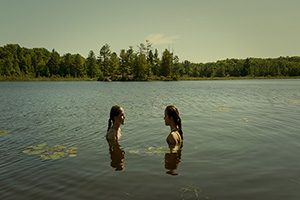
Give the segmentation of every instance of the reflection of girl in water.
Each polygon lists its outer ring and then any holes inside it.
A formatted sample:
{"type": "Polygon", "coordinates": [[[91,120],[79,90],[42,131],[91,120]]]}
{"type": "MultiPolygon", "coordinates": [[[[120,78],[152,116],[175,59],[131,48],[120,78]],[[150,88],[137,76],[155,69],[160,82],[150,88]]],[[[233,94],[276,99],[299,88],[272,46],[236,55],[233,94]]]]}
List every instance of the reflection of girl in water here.
{"type": "Polygon", "coordinates": [[[183,134],[181,122],[181,118],[180,118],[178,110],[175,106],[171,105],[166,107],[165,112],[164,121],[165,119],[165,125],[170,126],[171,131],[166,139],[170,149],[170,152],[165,154],[165,167],[168,171],[165,173],[173,175],[179,175],[176,171],[177,168],[181,158],[181,150],[183,143],[183,134]]]}
{"type": "Polygon", "coordinates": [[[124,156],[125,152],[122,150],[120,145],[119,144],[119,140],[121,137],[121,130],[120,128],[121,124],[124,124],[125,117],[124,110],[121,106],[116,105],[111,108],[110,115],[110,117],[108,121],[108,127],[106,137],[107,141],[109,145],[109,151],[111,159],[111,167],[115,168],[115,170],[120,171],[118,170],[123,170],[124,166],[124,156]]]}
{"type": "Polygon", "coordinates": [[[117,143],[113,145],[110,145],[109,151],[111,159],[111,167],[115,168],[116,171],[119,171],[124,169],[124,164],[125,152],[121,149],[119,144],[117,143]]]}
{"type": "Polygon", "coordinates": [[[178,173],[176,171],[177,168],[179,163],[180,163],[181,155],[181,150],[180,148],[175,150],[172,148],[170,148],[170,152],[169,153],[165,153],[165,169],[169,170],[165,173],[172,175],[178,175],[178,173]]]}
{"type": "Polygon", "coordinates": [[[124,124],[125,117],[124,110],[121,106],[116,105],[112,107],[110,113],[110,117],[108,121],[108,127],[107,131],[106,138],[108,141],[113,141],[115,142],[119,140],[121,136],[121,130],[120,128],[121,124],[124,124]]]}
{"type": "Polygon", "coordinates": [[[165,110],[164,121],[165,119],[165,125],[170,126],[171,131],[167,138],[167,143],[172,146],[181,145],[183,141],[183,134],[181,122],[181,118],[180,118],[178,110],[175,106],[171,105],[169,106],[167,106],[165,110]]]}

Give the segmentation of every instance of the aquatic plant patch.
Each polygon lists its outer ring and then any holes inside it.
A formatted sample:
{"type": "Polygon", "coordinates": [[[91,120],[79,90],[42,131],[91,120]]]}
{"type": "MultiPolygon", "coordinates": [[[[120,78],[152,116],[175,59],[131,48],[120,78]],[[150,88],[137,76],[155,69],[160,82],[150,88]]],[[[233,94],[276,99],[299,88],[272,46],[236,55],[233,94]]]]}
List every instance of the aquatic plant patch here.
{"type": "Polygon", "coordinates": [[[0,137],[3,137],[8,135],[10,133],[8,131],[4,130],[0,130],[0,137]]]}
{"type": "Polygon", "coordinates": [[[169,149],[170,148],[164,147],[155,147],[151,146],[144,149],[128,149],[128,153],[133,154],[140,155],[144,154],[151,155],[162,154],[166,153],[169,149]]]}
{"type": "Polygon", "coordinates": [[[150,146],[152,147],[148,147],[146,151],[147,154],[162,154],[166,153],[169,149],[165,147],[154,147],[150,146]]]}
{"type": "Polygon", "coordinates": [[[27,147],[22,151],[24,154],[31,155],[39,155],[39,157],[45,160],[54,160],[59,159],[65,157],[76,157],[77,155],[77,149],[76,147],[72,147],[68,148],[62,145],[49,146],[45,143],[41,143],[43,144],[34,145],[27,147]]]}

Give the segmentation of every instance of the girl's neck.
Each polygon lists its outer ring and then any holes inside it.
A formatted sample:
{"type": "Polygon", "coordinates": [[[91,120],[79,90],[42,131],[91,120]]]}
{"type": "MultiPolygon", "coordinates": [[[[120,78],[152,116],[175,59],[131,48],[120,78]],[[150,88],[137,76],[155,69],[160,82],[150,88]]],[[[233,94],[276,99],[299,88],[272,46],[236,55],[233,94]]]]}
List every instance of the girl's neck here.
{"type": "Polygon", "coordinates": [[[170,126],[171,132],[179,130],[178,129],[178,127],[173,123],[171,123],[170,126]]]}
{"type": "Polygon", "coordinates": [[[117,130],[118,129],[119,129],[121,124],[119,123],[114,123],[112,127],[112,128],[117,130]]]}

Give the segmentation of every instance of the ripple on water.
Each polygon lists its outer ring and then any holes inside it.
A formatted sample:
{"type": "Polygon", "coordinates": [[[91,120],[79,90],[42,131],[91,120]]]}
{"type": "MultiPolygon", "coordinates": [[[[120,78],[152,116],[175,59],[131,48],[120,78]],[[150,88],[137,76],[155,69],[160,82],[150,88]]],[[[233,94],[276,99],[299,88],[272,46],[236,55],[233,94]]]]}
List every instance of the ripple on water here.
{"type": "Polygon", "coordinates": [[[0,137],[0,179],[3,183],[4,192],[0,195],[7,199],[26,198],[45,199],[49,197],[61,199],[111,198],[116,199],[150,199],[164,197],[199,199],[208,197],[212,199],[279,199],[284,193],[288,199],[299,199],[297,177],[300,165],[298,157],[299,147],[299,106],[298,99],[300,98],[299,81],[265,81],[250,81],[152,82],[109,83],[91,82],[67,82],[56,83],[48,82],[3,84],[7,86],[0,88],[1,99],[0,110],[0,130],[7,130],[9,134],[0,137]],[[184,134],[184,141],[181,158],[177,169],[179,174],[176,178],[165,174],[164,152],[168,147],[165,140],[170,130],[164,123],[164,109],[169,103],[177,106],[181,114],[184,134]],[[122,127],[123,135],[120,143],[125,153],[124,170],[117,172],[111,167],[111,159],[105,136],[110,107],[120,103],[125,109],[126,120],[122,127]],[[76,146],[78,150],[78,157],[53,160],[43,160],[38,157],[25,155],[22,151],[28,146],[46,143],[50,146],[61,145],[68,147],[76,146]],[[116,187],[119,191],[112,194],[116,187]]]}

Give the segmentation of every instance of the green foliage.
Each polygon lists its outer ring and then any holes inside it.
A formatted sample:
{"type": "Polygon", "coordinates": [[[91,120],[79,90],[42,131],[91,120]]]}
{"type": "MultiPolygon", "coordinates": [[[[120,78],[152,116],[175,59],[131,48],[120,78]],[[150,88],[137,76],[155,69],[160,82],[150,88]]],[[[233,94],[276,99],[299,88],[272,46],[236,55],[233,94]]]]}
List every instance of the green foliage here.
{"type": "Polygon", "coordinates": [[[94,53],[92,50],[89,53],[88,58],[86,60],[87,75],[92,78],[99,77],[100,73],[100,69],[98,63],[97,65],[97,61],[94,53]]]}
{"type": "Polygon", "coordinates": [[[145,54],[141,53],[138,55],[136,55],[134,66],[134,72],[133,76],[135,80],[145,80],[147,79],[147,75],[148,65],[145,54]]]}
{"type": "Polygon", "coordinates": [[[166,49],[165,50],[163,53],[161,61],[161,66],[160,75],[166,77],[172,76],[171,75],[171,69],[173,61],[173,54],[166,49]]]}
{"type": "Polygon", "coordinates": [[[114,51],[111,55],[109,69],[108,67],[108,71],[110,75],[114,75],[119,74],[118,68],[119,70],[120,62],[118,56],[114,51]]]}
{"type": "Polygon", "coordinates": [[[60,55],[53,49],[51,54],[50,57],[49,61],[47,62],[47,66],[49,70],[50,74],[50,76],[54,76],[58,74],[59,74],[60,62],[60,55]]]}
{"type": "Polygon", "coordinates": [[[128,60],[128,56],[125,50],[126,49],[122,49],[120,53],[120,58],[119,71],[122,75],[122,77],[125,77],[126,74],[129,74],[129,67],[128,60]]]}
{"type": "Polygon", "coordinates": [[[83,77],[86,73],[85,65],[83,64],[85,64],[85,60],[80,54],[76,54],[74,57],[74,61],[71,65],[71,67],[70,72],[73,77],[83,77]]]}
{"type": "Polygon", "coordinates": [[[62,56],[53,49],[51,53],[46,48],[37,48],[29,49],[21,47],[17,44],[8,44],[0,48],[0,77],[5,80],[9,80],[18,79],[23,80],[24,77],[33,78],[57,78],[61,77],[68,78],[90,78],[100,80],[177,80],[189,78],[211,78],[234,77],[267,77],[300,76],[300,56],[289,57],[269,58],[264,59],[260,58],[232,59],[221,60],[216,62],[204,63],[192,63],[187,60],[180,62],[179,57],[175,55],[165,48],[160,59],[157,49],[152,50],[152,44],[147,41],[138,45],[138,50],[136,53],[131,46],[127,49],[122,49],[119,54],[111,52],[109,44],[104,45],[100,48],[98,59],[94,52],[90,51],[86,59],[79,54],[72,54],[68,53],[62,56]]]}
{"type": "Polygon", "coordinates": [[[100,55],[99,53],[98,61],[100,68],[104,75],[104,76],[108,76],[109,75],[109,71],[111,71],[110,66],[110,61],[111,53],[110,46],[107,44],[105,44],[100,50],[100,55]]]}

